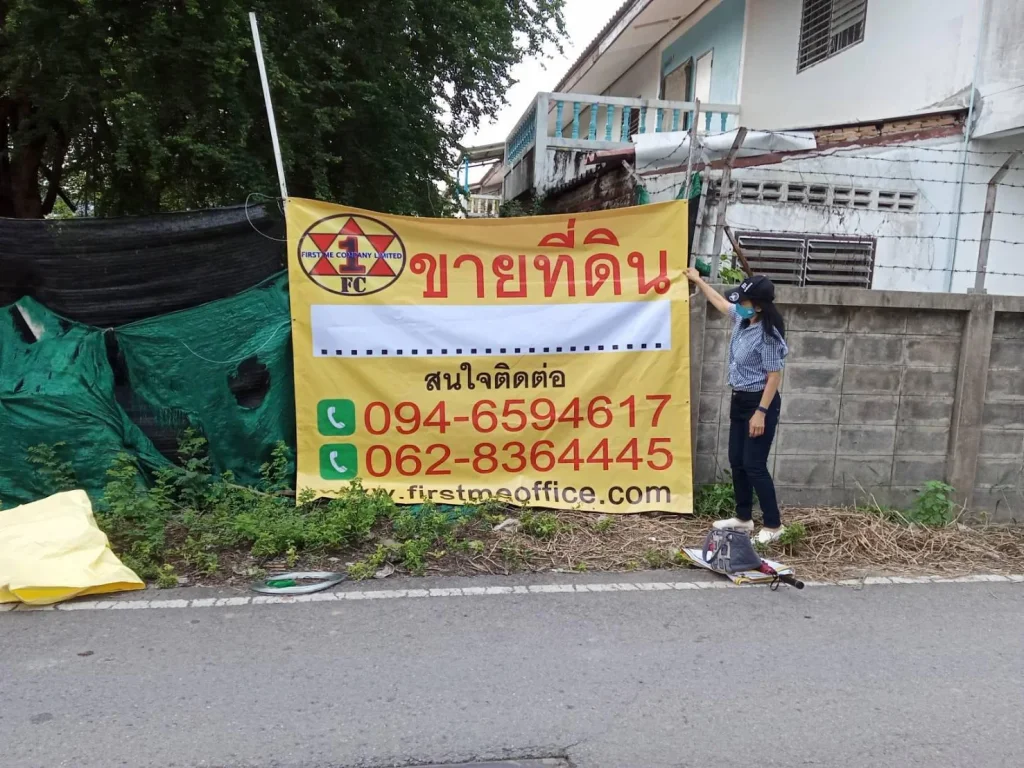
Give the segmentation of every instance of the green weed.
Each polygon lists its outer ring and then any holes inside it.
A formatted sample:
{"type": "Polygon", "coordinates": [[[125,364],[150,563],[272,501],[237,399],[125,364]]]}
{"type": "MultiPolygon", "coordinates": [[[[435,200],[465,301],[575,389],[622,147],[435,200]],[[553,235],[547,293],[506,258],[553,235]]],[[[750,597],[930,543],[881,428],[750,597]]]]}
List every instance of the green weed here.
{"type": "Polygon", "coordinates": [[[60,455],[66,447],[66,443],[58,442],[52,445],[41,444],[27,448],[27,461],[36,468],[36,472],[41,476],[45,488],[48,493],[53,494],[73,490],[77,487],[77,481],[72,464],[60,455]]]}
{"type": "MultiPolygon", "coordinates": [[[[261,465],[260,472],[263,482],[264,490],[273,492],[285,490],[291,488],[291,479],[289,475],[290,453],[287,447],[283,442],[278,442],[273,449],[270,461],[261,465]]],[[[307,498],[305,503],[311,502],[314,498],[307,498]]],[[[316,494],[309,489],[305,489],[311,493],[316,494]]]]}
{"type": "Polygon", "coordinates": [[[953,488],[944,482],[936,481],[929,481],[919,492],[911,508],[904,513],[904,517],[911,522],[930,527],[939,527],[947,525],[952,522],[957,505],[953,497],[955,492],[953,488]]]}
{"type": "Polygon", "coordinates": [[[202,534],[198,537],[188,536],[185,542],[178,551],[179,555],[186,564],[201,574],[209,576],[215,574],[219,569],[219,558],[216,551],[217,547],[216,539],[208,534],[202,534]]]}
{"type": "Polygon", "coordinates": [[[489,526],[484,506],[465,508],[458,512],[443,511],[428,501],[417,510],[409,508],[394,508],[387,517],[390,521],[390,531],[395,538],[388,543],[380,545],[372,556],[350,566],[349,574],[353,579],[370,578],[385,562],[400,566],[413,575],[422,575],[427,569],[428,560],[440,560],[450,552],[479,554],[485,550],[484,542],[468,537],[484,525],[489,526]]]}
{"type": "Polygon", "coordinates": [[[562,529],[562,524],[557,516],[551,513],[542,513],[524,512],[520,518],[520,530],[524,533],[538,539],[547,540],[554,538],[562,529]]]}
{"type": "Polygon", "coordinates": [[[697,568],[694,564],[684,552],[681,550],[674,554],[673,559],[673,563],[675,566],[687,568],[697,568]]]}
{"type": "Polygon", "coordinates": [[[365,580],[373,577],[389,558],[390,550],[386,545],[378,545],[374,553],[362,560],[355,562],[348,567],[347,574],[351,579],[358,580],[365,580]]]}
{"type": "Polygon", "coordinates": [[[128,455],[117,456],[108,471],[104,496],[96,511],[97,521],[124,562],[144,579],[159,579],[162,565],[170,559],[204,575],[212,575],[220,569],[220,553],[242,549],[259,559],[283,556],[291,568],[303,555],[362,546],[370,539],[376,524],[394,518],[397,508],[387,495],[379,491],[367,492],[357,480],[328,501],[314,501],[315,492],[300,492],[298,503],[278,493],[287,482],[288,450],[282,443],[274,448],[270,461],[262,466],[262,490],[234,485],[232,475],[212,476],[204,437],[189,429],[182,437],[179,448],[180,464],[158,471],[148,487],[135,461],[128,455]]]}
{"type": "Polygon", "coordinates": [[[614,528],[615,520],[612,516],[606,516],[595,521],[592,526],[594,531],[598,533],[608,533],[614,528]]]}
{"type": "Polygon", "coordinates": [[[503,561],[508,569],[513,570],[521,568],[527,564],[528,559],[525,551],[521,544],[515,542],[507,541],[501,545],[499,552],[503,561]]]}
{"type": "Polygon", "coordinates": [[[731,516],[735,511],[735,497],[732,483],[717,483],[700,487],[695,495],[694,502],[694,513],[696,517],[718,519],[731,516]]]}
{"type": "Polygon", "coordinates": [[[807,531],[806,527],[803,523],[797,522],[788,525],[782,533],[774,543],[788,552],[792,553],[807,537],[807,531]]]}
{"type": "Polygon", "coordinates": [[[671,552],[661,549],[654,549],[652,548],[645,551],[643,557],[648,567],[652,569],[662,569],[670,567],[673,561],[673,556],[671,552]]]}
{"type": "Polygon", "coordinates": [[[722,283],[726,285],[735,285],[740,283],[744,280],[745,275],[741,269],[729,266],[725,266],[725,263],[732,263],[725,257],[723,257],[723,264],[719,270],[719,276],[722,283]]]}
{"type": "Polygon", "coordinates": [[[157,575],[157,586],[161,589],[173,588],[178,586],[178,577],[173,566],[168,563],[159,568],[157,575]]]}

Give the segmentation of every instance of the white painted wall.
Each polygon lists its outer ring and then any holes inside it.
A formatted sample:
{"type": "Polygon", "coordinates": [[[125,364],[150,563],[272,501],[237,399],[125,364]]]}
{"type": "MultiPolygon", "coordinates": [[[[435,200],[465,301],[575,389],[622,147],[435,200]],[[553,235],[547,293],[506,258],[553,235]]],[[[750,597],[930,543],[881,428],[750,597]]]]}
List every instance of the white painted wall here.
{"type": "MultiPolygon", "coordinates": [[[[1024,242],[1024,158],[1016,161],[1000,185],[995,207],[997,214],[993,220],[987,277],[985,285],[987,291],[992,294],[1024,295],[1024,277],[1016,276],[1024,271],[1024,246],[998,242],[998,240],[1024,242]],[[1000,272],[1014,274],[1010,275],[990,274],[1000,272]]],[[[970,161],[979,165],[968,165],[966,181],[974,182],[965,186],[963,212],[984,211],[987,183],[997,169],[989,166],[1001,164],[1011,151],[1024,150],[1024,137],[1016,136],[995,141],[972,142],[972,148],[988,152],[1006,151],[1007,154],[969,155],[970,161]]],[[[956,257],[956,271],[953,281],[953,292],[961,292],[973,287],[977,259],[983,216],[978,213],[967,213],[961,218],[956,257]]]]}
{"type": "MultiPolygon", "coordinates": [[[[981,0],[869,0],[864,41],[797,74],[797,58],[803,0],[749,0],[741,105],[744,124],[764,130],[847,123],[900,116],[950,102],[966,104],[966,96],[960,92],[967,88],[973,74],[981,0]]],[[[1017,0],[996,0],[999,5],[1017,0]]]]}
{"type": "MultiPolygon", "coordinates": [[[[801,14],[804,0],[747,0],[739,91],[743,124],[758,129],[778,129],[830,125],[894,118],[948,106],[968,106],[972,82],[978,91],[974,137],[986,138],[1024,127],[1024,0],[989,0],[989,21],[985,27],[977,83],[975,64],[984,0],[869,0],[864,41],[802,72],[796,72],[801,14]]],[[[625,74],[599,91],[606,95],[653,98],[659,94],[663,53],[718,6],[706,1],[644,53],[644,47],[634,49],[639,57],[625,74]]],[[[664,11],[683,12],[694,6],[690,0],[674,0],[664,11]]],[[[589,93],[597,90],[592,81],[589,93]]]]}
{"type": "Polygon", "coordinates": [[[655,47],[635,63],[627,72],[604,91],[601,95],[631,98],[657,98],[660,85],[660,51],[655,47]]]}
{"type": "MultiPolygon", "coordinates": [[[[717,6],[715,2],[694,3],[690,0],[675,0],[664,4],[663,16],[686,13],[690,9],[694,10],[675,26],[670,29],[620,77],[605,88],[600,95],[628,97],[658,98],[661,84],[662,54],[667,49],[707,16],[717,6]]],[[[567,92],[580,93],[589,92],[573,86],[567,92]]]]}
{"type": "Polygon", "coordinates": [[[978,114],[974,133],[974,137],[984,137],[1019,128],[1024,124],[1024,39],[1024,3],[1019,0],[992,0],[992,13],[987,27],[977,86],[980,98],[976,108],[978,114]]]}
{"type": "Polygon", "coordinates": [[[796,68],[801,14],[804,0],[748,0],[746,38],[741,99],[744,123],[756,128],[773,129],[830,125],[891,118],[945,106],[969,106],[972,82],[978,90],[975,136],[981,138],[1024,127],[1024,6],[1020,0],[991,0],[975,83],[981,15],[986,0],[869,0],[864,41],[798,74],[796,68]]]}
{"type": "MultiPolygon", "coordinates": [[[[952,238],[958,201],[960,143],[955,137],[911,146],[851,149],[856,158],[816,157],[767,166],[735,169],[733,179],[742,180],[836,184],[890,191],[916,191],[920,197],[917,211],[909,213],[784,203],[730,203],[726,220],[734,230],[767,230],[797,234],[858,235],[876,237],[876,266],[872,288],[893,290],[946,291],[951,259],[955,256],[952,290],[961,293],[973,287],[988,180],[1013,149],[1024,149],[1024,137],[973,143],[969,156],[961,221],[955,249],[952,238]],[[931,152],[926,147],[953,151],[931,152]]],[[[1024,161],[1018,161],[999,190],[992,239],[1024,242],[1024,161]]],[[[985,286],[991,294],[1024,295],[1024,245],[991,242],[988,271],[1013,274],[989,274],[985,286]]],[[[647,186],[654,202],[673,199],[683,179],[678,175],[647,178],[647,186]]],[[[712,249],[714,208],[708,205],[699,252],[708,254],[712,249]]],[[[725,239],[723,252],[732,252],[725,239]]]]}

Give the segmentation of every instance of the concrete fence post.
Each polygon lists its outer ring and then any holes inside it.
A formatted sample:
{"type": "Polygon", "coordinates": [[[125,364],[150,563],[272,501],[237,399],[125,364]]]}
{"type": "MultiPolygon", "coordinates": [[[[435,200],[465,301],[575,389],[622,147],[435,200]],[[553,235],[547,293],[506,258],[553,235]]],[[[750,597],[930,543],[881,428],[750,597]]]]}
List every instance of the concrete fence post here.
{"type": "Polygon", "coordinates": [[[969,503],[975,486],[993,339],[995,314],[992,296],[977,294],[971,296],[971,306],[963,327],[956,386],[947,456],[947,481],[956,491],[958,502],[965,504],[969,503]]]}

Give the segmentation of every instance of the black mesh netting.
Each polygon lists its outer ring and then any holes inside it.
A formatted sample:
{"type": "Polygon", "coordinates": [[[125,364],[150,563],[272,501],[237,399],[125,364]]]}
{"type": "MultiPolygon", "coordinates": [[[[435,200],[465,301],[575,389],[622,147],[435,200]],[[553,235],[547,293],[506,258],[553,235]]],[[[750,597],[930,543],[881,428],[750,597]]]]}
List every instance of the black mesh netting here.
{"type": "Polygon", "coordinates": [[[243,206],[133,218],[103,219],[29,220],[0,219],[0,307],[29,296],[63,317],[94,326],[111,327],[193,307],[236,294],[259,283],[283,269],[285,261],[283,217],[275,204],[247,207],[243,206]]]}

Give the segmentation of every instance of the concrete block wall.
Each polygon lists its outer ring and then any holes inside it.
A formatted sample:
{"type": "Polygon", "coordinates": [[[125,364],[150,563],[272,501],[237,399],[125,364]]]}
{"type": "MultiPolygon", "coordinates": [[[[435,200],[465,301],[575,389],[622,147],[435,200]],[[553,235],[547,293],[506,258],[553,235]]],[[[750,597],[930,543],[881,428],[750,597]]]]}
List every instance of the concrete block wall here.
{"type": "MultiPolygon", "coordinates": [[[[781,390],[783,401],[781,423],[769,462],[784,505],[829,505],[857,503],[873,498],[880,504],[907,505],[923,483],[933,479],[950,481],[974,507],[995,511],[1000,518],[1024,517],[1021,474],[1024,463],[1024,298],[850,290],[779,288],[778,304],[786,320],[790,350],[781,390]]],[[[730,392],[726,381],[730,323],[701,300],[693,302],[691,352],[695,393],[694,480],[698,486],[726,477],[730,392]]]]}
{"type": "Polygon", "coordinates": [[[987,379],[973,500],[973,505],[994,511],[998,517],[1005,510],[1012,514],[1024,505],[1024,381],[1024,312],[997,312],[994,317],[992,345],[987,379]]]}

